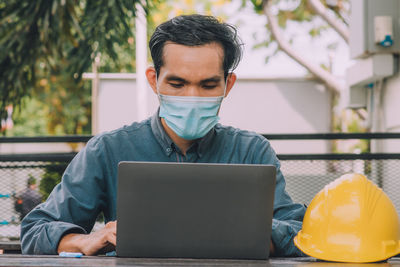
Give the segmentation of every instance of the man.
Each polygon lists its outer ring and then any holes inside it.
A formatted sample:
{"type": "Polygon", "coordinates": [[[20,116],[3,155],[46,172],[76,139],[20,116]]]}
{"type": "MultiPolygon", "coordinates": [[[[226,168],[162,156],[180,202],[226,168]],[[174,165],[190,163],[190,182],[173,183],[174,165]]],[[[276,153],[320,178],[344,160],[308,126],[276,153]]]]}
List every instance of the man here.
{"type": "Polygon", "coordinates": [[[25,218],[21,226],[22,246],[23,253],[34,254],[54,254],[62,251],[81,252],[89,256],[113,250],[116,244],[116,188],[117,164],[121,161],[194,162],[225,163],[274,164],[277,168],[277,179],[275,195],[273,228],[271,252],[275,255],[285,256],[301,254],[294,246],[292,239],[300,229],[305,210],[303,205],[293,203],[285,190],[285,181],[279,169],[280,165],[268,141],[260,135],[217,124],[221,101],[228,95],[236,80],[236,75],[232,72],[239,63],[241,56],[241,43],[233,27],[208,16],[192,15],[177,17],[158,26],[149,43],[154,66],[147,69],[146,74],[149,84],[160,100],[160,107],[154,116],[142,122],[133,124],[111,132],[101,134],[91,139],[86,146],[72,161],[65,172],[61,183],[55,187],[48,200],[33,211],[25,218]],[[100,211],[104,213],[106,224],[103,229],[90,233],[100,211]]]}
{"type": "Polygon", "coordinates": [[[15,205],[16,209],[20,214],[20,218],[21,220],[35,207],[42,202],[42,197],[36,189],[37,188],[36,179],[32,176],[30,176],[27,181],[27,188],[22,192],[16,196],[15,205]]]}

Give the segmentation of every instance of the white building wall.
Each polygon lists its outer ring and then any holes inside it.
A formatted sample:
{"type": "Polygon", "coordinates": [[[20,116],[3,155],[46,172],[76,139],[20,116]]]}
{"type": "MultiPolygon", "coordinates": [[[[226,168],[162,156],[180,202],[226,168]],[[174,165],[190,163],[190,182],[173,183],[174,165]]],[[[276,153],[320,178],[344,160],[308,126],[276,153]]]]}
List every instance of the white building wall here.
{"type": "MultiPolygon", "coordinates": [[[[397,73],[396,75],[388,79],[383,89],[382,110],[382,118],[383,122],[384,132],[400,132],[400,73],[397,73]]],[[[387,140],[387,142],[384,142],[383,147],[384,152],[391,153],[400,153],[400,140],[387,140]]],[[[400,69],[400,62],[399,67],[400,69]]]]}
{"type": "MultiPolygon", "coordinates": [[[[277,79],[238,79],[237,83],[222,105],[220,113],[221,123],[232,126],[265,134],[290,133],[323,133],[330,132],[331,112],[331,96],[325,87],[315,81],[295,78],[277,79]]],[[[279,153],[326,153],[330,150],[327,142],[318,140],[312,141],[289,141],[271,141],[275,150],[279,153]]]]}
{"type": "Polygon", "coordinates": [[[313,81],[302,79],[239,79],[230,94],[222,104],[221,114],[221,122],[241,128],[247,129],[261,133],[313,133],[330,132],[330,97],[324,86],[313,81]]]}
{"type": "MultiPolygon", "coordinates": [[[[381,104],[382,112],[380,117],[382,121],[381,122],[383,132],[400,132],[400,75],[398,72],[396,75],[388,79],[384,85],[381,104]]],[[[400,213],[400,199],[398,195],[400,191],[400,184],[399,163],[397,159],[392,161],[388,160],[382,165],[382,168],[377,170],[381,177],[383,190],[385,191],[394,203],[397,208],[398,213],[400,213]]],[[[379,147],[381,151],[377,151],[375,152],[388,153],[400,153],[400,140],[396,139],[388,139],[384,140],[378,140],[374,142],[380,142],[379,147]]]]}

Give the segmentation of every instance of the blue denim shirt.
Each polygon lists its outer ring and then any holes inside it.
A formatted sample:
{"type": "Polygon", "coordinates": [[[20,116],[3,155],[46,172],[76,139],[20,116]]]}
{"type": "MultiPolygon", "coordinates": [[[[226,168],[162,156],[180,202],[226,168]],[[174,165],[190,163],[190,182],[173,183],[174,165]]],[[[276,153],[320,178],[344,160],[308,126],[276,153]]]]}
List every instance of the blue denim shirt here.
{"type": "Polygon", "coordinates": [[[274,217],[272,227],[272,240],[275,246],[276,254],[280,256],[288,256],[301,255],[300,251],[293,245],[293,238],[301,228],[305,209],[303,205],[293,203],[291,199],[285,190],[285,181],[280,169],[280,164],[269,142],[263,137],[255,133],[224,126],[218,124],[204,137],[193,143],[184,156],[165,132],[157,112],[154,116],[144,121],[109,132],[94,136],[71,162],[63,175],[61,183],[56,186],[46,201],[38,206],[25,217],[21,225],[21,235],[22,253],[27,254],[57,254],[58,244],[62,236],[68,233],[90,233],[97,217],[100,212],[104,212],[105,222],[116,220],[117,166],[120,161],[194,162],[205,163],[274,164],[277,168],[276,185],[274,204],[274,217]]]}

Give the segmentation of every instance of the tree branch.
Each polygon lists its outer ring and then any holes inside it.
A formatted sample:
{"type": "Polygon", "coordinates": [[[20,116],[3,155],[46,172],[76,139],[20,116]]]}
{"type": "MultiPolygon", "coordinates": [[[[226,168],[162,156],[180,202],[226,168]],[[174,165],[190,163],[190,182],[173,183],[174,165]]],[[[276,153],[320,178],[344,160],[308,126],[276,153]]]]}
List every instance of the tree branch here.
{"type": "Polygon", "coordinates": [[[349,33],[347,28],[342,24],[338,23],[338,21],[328,14],[328,9],[319,1],[321,0],[308,0],[308,2],[312,9],[322,18],[347,42],[345,43],[349,43],[349,33]]]}
{"type": "Polygon", "coordinates": [[[331,9],[342,22],[345,27],[348,28],[349,26],[348,18],[347,18],[344,16],[339,8],[332,7],[331,9]]]}
{"type": "Polygon", "coordinates": [[[338,94],[343,90],[342,86],[333,75],[319,66],[311,62],[302,56],[294,50],[291,46],[283,37],[278,25],[277,18],[272,14],[271,9],[271,1],[265,0],[263,2],[263,10],[268,20],[268,25],[271,31],[271,33],[277,42],[280,49],[301,65],[304,67],[319,79],[323,81],[329,89],[338,94]]]}

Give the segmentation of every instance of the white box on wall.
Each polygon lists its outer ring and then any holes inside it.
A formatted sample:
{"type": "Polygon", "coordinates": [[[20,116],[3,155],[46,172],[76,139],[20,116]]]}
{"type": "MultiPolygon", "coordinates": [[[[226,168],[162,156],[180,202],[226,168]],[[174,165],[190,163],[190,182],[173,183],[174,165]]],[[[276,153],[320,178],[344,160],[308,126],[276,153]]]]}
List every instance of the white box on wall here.
{"type": "Polygon", "coordinates": [[[400,5],[400,0],[351,0],[350,34],[350,55],[352,59],[366,57],[371,54],[380,53],[393,53],[400,54],[400,27],[399,23],[400,5]],[[393,45],[388,47],[383,46],[376,42],[376,33],[379,33],[380,26],[383,24],[388,23],[388,20],[392,22],[393,45]]]}

